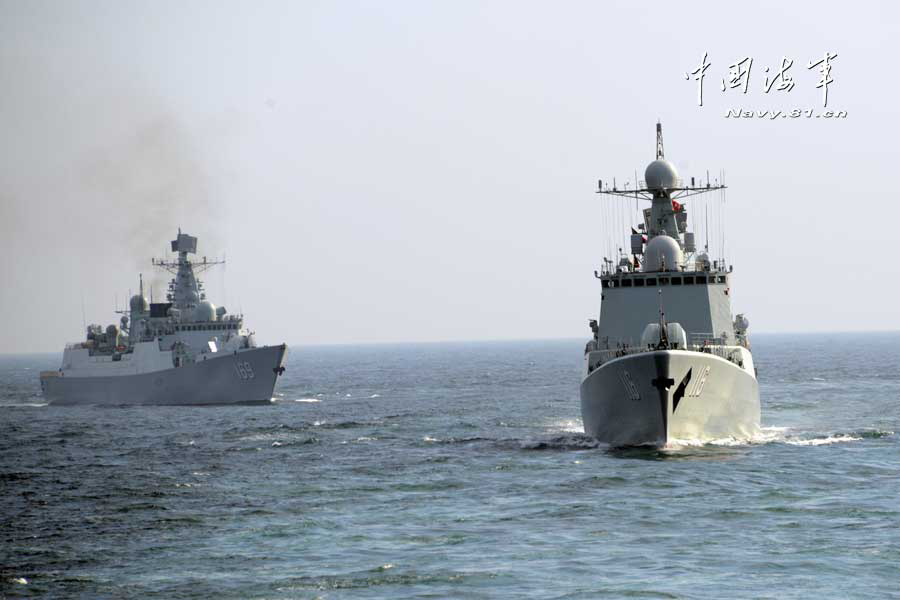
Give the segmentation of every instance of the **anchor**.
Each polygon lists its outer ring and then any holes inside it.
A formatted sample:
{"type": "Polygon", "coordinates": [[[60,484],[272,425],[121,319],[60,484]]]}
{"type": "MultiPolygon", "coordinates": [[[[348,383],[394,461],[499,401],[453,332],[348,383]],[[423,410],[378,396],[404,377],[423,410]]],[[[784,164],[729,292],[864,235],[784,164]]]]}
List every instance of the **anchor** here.
{"type": "Polygon", "coordinates": [[[675,384],[674,379],[670,378],[665,379],[658,377],[651,381],[651,384],[655,387],[662,393],[666,391],[675,384]]]}

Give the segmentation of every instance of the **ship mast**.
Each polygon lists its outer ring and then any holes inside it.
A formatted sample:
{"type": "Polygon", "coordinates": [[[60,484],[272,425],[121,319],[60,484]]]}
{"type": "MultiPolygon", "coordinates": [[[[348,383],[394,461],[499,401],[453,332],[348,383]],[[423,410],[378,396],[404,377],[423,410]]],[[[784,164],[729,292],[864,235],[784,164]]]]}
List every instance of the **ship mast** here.
{"type": "MultiPolygon", "coordinates": [[[[700,185],[696,185],[696,179],[692,176],[688,187],[679,177],[675,180],[676,185],[666,186],[664,190],[649,186],[646,180],[636,181],[633,189],[619,189],[614,180],[613,186],[610,188],[608,180],[604,186],[604,180],[598,180],[598,187],[595,191],[596,194],[630,198],[638,198],[643,200],[652,201],[656,192],[665,191],[670,199],[679,200],[691,196],[726,189],[726,186],[717,182],[711,184],[708,177],[705,185],[700,180],[700,185]]],[[[657,141],[656,139],[656,160],[665,160],[661,122],[656,124],[657,141]]]]}
{"type": "Polygon", "coordinates": [[[662,132],[661,122],[657,122],[656,129],[657,136],[656,149],[656,160],[664,159],[664,150],[662,132]]]}
{"type": "Polygon", "coordinates": [[[188,255],[196,253],[197,243],[197,238],[183,233],[179,227],[177,238],[171,242],[171,250],[178,253],[177,260],[157,259],[152,259],[153,266],[163,269],[174,275],[173,279],[169,282],[167,299],[177,309],[187,309],[195,307],[200,301],[205,299],[202,281],[198,279],[196,275],[214,266],[224,264],[225,260],[209,259],[204,256],[202,262],[189,260],[188,255]]]}
{"type": "MultiPolygon", "coordinates": [[[[679,177],[675,166],[665,158],[664,143],[661,122],[656,123],[656,135],[655,159],[646,167],[644,180],[637,180],[636,174],[634,184],[626,183],[621,190],[613,178],[611,187],[599,179],[596,193],[617,199],[604,207],[607,243],[618,237],[613,230],[628,226],[627,209],[621,200],[634,199],[635,217],[638,217],[638,201],[650,201],[650,207],[640,211],[640,218],[636,229],[632,225],[630,240],[630,253],[619,247],[616,260],[604,259],[603,272],[632,271],[640,268],[645,244],[649,244],[655,237],[664,236],[671,237],[685,254],[695,253],[695,234],[688,231],[685,199],[696,195],[719,191],[720,199],[724,202],[724,178],[711,183],[707,174],[705,183],[691,176],[689,184],[679,177]]],[[[669,268],[682,268],[686,265],[684,259],[679,253],[676,264],[668,264],[669,268]]],[[[671,255],[670,261],[677,256],[671,255]]],[[[607,251],[613,250],[607,245],[607,251]]]]}

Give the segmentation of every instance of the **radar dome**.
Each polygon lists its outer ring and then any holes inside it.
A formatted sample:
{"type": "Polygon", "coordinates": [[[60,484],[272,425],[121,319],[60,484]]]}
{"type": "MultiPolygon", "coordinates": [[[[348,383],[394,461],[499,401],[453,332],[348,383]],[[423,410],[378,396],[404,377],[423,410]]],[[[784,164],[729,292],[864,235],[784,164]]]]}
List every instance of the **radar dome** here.
{"type": "Polygon", "coordinates": [[[675,239],[664,234],[652,238],[647,245],[644,254],[644,260],[643,271],[647,272],[666,271],[678,271],[683,261],[683,254],[679,244],[675,239]]]}
{"type": "Polygon", "coordinates": [[[147,299],[141,295],[138,294],[131,297],[130,302],[130,310],[133,312],[145,312],[149,309],[149,305],[147,299]]]}
{"type": "Polygon", "coordinates": [[[216,308],[214,304],[208,300],[204,300],[198,304],[194,311],[194,319],[197,321],[216,321],[216,308]]]}
{"type": "Polygon", "coordinates": [[[709,271],[710,262],[708,254],[706,252],[702,252],[696,256],[695,261],[695,266],[697,270],[705,271],[709,271]]]}
{"type": "Polygon", "coordinates": [[[645,182],[648,189],[655,190],[666,190],[679,187],[679,179],[677,171],[672,163],[663,159],[659,159],[650,163],[645,171],[645,182]]]}

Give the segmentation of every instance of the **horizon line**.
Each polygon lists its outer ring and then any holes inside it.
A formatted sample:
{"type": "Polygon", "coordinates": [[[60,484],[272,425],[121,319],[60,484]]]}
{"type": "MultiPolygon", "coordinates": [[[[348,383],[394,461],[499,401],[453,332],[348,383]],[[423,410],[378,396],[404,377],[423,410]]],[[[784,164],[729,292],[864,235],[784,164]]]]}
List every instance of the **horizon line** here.
{"type": "MultiPolygon", "coordinates": [[[[425,345],[492,343],[516,343],[563,341],[576,341],[590,338],[571,337],[502,338],[464,339],[414,340],[383,341],[311,342],[286,343],[288,347],[304,347],[308,348],[321,347],[372,346],[425,345]]],[[[751,334],[751,338],[760,335],[764,336],[781,335],[837,335],[860,334],[893,334],[900,333],[900,328],[884,330],[838,330],[828,331],[824,330],[812,331],[762,331],[751,334]]],[[[27,352],[12,352],[0,351],[0,356],[17,356],[43,354],[55,354],[61,352],[60,350],[39,350],[27,352]]],[[[270,346],[279,344],[263,344],[270,346]]]]}

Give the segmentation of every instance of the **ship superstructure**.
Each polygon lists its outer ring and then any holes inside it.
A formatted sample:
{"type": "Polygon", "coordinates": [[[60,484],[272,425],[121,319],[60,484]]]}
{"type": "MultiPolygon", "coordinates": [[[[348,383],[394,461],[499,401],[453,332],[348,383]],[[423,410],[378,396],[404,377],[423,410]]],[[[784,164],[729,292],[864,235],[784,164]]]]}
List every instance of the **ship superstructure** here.
{"type": "Polygon", "coordinates": [[[214,260],[195,261],[188,256],[197,252],[197,238],[183,233],[179,230],[176,239],[171,242],[171,249],[177,256],[174,260],[154,259],[151,264],[172,274],[165,302],[147,302],[141,277],[139,293],[130,298],[129,310],[120,312],[119,324],[88,326],[85,341],[66,345],[60,370],[40,373],[43,394],[54,404],[220,404],[270,402],[276,378],[283,372],[287,345],[257,347],[253,332],[245,328],[243,315],[228,313],[225,307],[216,307],[208,298],[197,274],[222,262],[214,260]]]}
{"type": "Polygon", "coordinates": [[[650,206],[639,212],[643,221],[631,230],[629,252],[606,258],[600,271],[594,274],[602,283],[600,319],[589,321],[593,335],[585,349],[581,402],[585,432],[613,445],[664,445],[671,439],[747,438],[758,432],[760,412],[757,380],[747,333],[749,322],[742,314],[732,317],[730,296],[732,269],[722,258],[710,261],[708,245],[698,250],[694,232],[688,231],[687,197],[725,190],[722,182],[685,185],[670,162],[664,158],[661,124],[657,124],[657,158],[646,168],[644,181],[622,190],[599,183],[598,194],[649,201],[650,206]]]}

